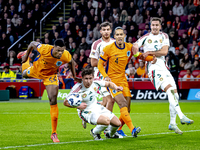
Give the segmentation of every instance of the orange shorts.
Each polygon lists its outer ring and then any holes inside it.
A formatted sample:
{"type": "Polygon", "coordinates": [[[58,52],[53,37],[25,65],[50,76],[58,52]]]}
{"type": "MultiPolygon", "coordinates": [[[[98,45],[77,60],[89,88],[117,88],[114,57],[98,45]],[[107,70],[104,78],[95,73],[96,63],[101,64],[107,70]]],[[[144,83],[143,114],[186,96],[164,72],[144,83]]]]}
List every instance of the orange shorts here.
{"type": "Polygon", "coordinates": [[[33,66],[30,66],[29,62],[29,58],[25,63],[22,64],[22,71],[23,73],[25,69],[26,71],[26,73],[28,77],[36,78],[38,79],[42,79],[45,86],[50,85],[59,85],[59,83],[58,79],[57,74],[49,75],[43,75],[39,72],[36,70],[38,69],[33,66]]]}
{"type": "Polygon", "coordinates": [[[128,82],[115,83],[114,81],[114,83],[118,86],[122,86],[123,87],[123,91],[117,92],[117,91],[110,88],[109,89],[110,92],[113,97],[113,98],[118,95],[121,94],[123,94],[125,98],[126,97],[131,97],[131,93],[129,87],[128,82]]]}

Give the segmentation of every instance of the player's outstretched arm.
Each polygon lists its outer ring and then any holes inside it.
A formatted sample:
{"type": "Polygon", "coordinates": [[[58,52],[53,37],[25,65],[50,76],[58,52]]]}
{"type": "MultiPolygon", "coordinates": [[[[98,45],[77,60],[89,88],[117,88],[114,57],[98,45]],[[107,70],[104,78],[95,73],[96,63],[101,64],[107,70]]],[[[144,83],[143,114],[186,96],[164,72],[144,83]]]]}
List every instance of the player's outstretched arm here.
{"type": "Polygon", "coordinates": [[[68,65],[72,73],[73,77],[76,82],[81,83],[82,81],[82,79],[76,77],[75,64],[74,59],[73,61],[73,57],[70,62],[69,61],[68,65]]]}
{"type": "Polygon", "coordinates": [[[118,87],[115,83],[111,82],[105,82],[105,87],[108,87],[117,91],[122,91],[123,89],[123,87],[119,86],[118,87]]]}
{"type": "Polygon", "coordinates": [[[143,54],[142,53],[143,57],[150,55],[155,55],[157,57],[166,56],[168,54],[168,50],[169,46],[168,45],[164,45],[160,50],[154,51],[149,51],[143,54]]]}
{"type": "Polygon", "coordinates": [[[132,47],[132,52],[134,56],[139,50],[139,47],[137,43],[134,43],[132,47]]]}
{"type": "Polygon", "coordinates": [[[34,41],[32,41],[28,46],[26,54],[22,57],[22,63],[25,63],[27,60],[29,55],[32,51],[33,49],[37,50],[37,45],[41,43],[34,41]]]}

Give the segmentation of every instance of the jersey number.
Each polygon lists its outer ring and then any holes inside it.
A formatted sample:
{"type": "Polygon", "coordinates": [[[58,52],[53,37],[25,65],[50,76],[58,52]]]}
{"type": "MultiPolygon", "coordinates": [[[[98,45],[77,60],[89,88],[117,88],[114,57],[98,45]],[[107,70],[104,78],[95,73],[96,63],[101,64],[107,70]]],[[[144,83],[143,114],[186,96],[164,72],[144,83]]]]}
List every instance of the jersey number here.
{"type": "Polygon", "coordinates": [[[90,98],[90,101],[92,101],[93,97],[92,95],[90,98]]]}
{"type": "Polygon", "coordinates": [[[154,45],[154,47],[156,50],[157,51],[158,50],[157,46],[159,45],[154,45]]]}
{"type": "Polygon", "coordinates": [[[116,58],[115,63],[119,64],[118,63],[118,58],[116,58]]]}

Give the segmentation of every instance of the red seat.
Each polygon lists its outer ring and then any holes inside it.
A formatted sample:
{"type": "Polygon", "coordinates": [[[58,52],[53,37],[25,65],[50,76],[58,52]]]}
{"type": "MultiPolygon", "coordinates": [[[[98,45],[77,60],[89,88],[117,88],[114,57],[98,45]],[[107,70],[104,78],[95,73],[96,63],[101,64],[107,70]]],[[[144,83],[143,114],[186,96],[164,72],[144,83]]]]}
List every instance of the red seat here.
{"type": "Polygon", "coordinates": [[[187,20],[188,16],[180,16],[180,18],[181,22],[185,22],[187,20]]]}
{"type": "Polygon", "coordinates": [[[187,32],[187,30],[181,29],[183,30],[178,30],[178,36],[181,37],[183,33],[187,32]]]}
{"type": "Polygon", "coordinates": [[[179,78],[183,78],[184,74],[185,76],[187,72],[187,70],[182,70],[181,72],[180,70],[179,77],[179,78]]]}
{"type": "Polygon", "coordinates": [[[192,76],[196,77],[197,76],[200,74],[200,70],[195,70],[192,72],[192,76]]]}
{"type": "Polygon", "coordinates": [[[91,50],[86,50],[85,53],[86,56],[89,57],[91,50]]]}
{"type": "Polygon", "coordinates": [[[139,30],[144,30],[145,28],[146,23],[145,25],[145,23],[141,23],[140,25],[139,23],[139,30]]]}

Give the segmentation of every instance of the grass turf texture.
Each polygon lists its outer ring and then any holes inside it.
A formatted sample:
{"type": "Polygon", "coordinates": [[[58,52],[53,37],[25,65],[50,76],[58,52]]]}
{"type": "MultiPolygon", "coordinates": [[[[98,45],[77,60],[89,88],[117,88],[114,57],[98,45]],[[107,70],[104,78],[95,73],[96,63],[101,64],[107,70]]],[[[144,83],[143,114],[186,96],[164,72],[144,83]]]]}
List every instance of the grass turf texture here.
{"type": "MultiPolygon", "coordinates": [[[[180,102],[181,109],[189,118],[194,119],[194,125],[181,125],[178,116],[177,121],[178,127],[184,132],[183,135],[178,135],[173,132],[168,130],[169,120],[169,104],[165,101],[154,102],[142,101],[134,101],[131,105],[131,117],[134,125],[141,127],[141,132],[137,138],[132,138],[130,131],[126,125],[123,127],[123,131],[129,136],[123,139],[108,139],[101,141],[94,141],[90,134],[90,130],[96,126],[94,126],[87,124],[87,128],[83,129],[79,118],[75,109],[65,107],[62,103],[58,103],[59,111],[58,129],[57,130],[59,139],[62,143],[55,144],[50,140],[51,131],[50,108],[47,102],[39,103],[41,102],[22,102],[18,103],[8,102],[1,102],[0,105],[0,149],[38,149],[47,150],[45,149],[54,150],[66,149],[95,150],[102,149],[117,150],[148,149],[178,149],[196,149],[194,150],[200,149],[200,102],[180,102]]],[[[119,118],[119,109],[116,104],[114,108],[114,112],[119,118]]],[[[100,135],[105,139],[104,134],[100,135]]]]}

